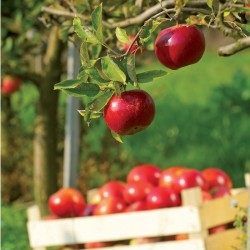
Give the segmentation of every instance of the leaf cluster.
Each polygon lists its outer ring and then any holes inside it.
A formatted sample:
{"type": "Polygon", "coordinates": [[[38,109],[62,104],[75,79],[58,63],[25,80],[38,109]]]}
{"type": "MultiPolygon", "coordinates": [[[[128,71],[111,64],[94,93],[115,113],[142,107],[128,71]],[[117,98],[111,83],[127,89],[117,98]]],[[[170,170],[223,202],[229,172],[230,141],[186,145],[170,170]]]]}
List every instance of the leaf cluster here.
{"type": "MultiPolygon", "coordinates": [[[[78,73],[77,79],[69,80],[65,80],[56,84],[55,85],[54,89],[62,91],[69,95],[80,97],[87,96],[89,100],[84,109],[78,112],[83,116],[85,121],[89,124],[93,118],[99,118],[102,114],[103,109],[113,94],[120,96],[121,92],[126,90],[128,84],[133,88],[139,88],[141,84],[151,82],[155,79],[163,76],[167,74],[167,72],[160,70],[152,70],[147,72],[139,73],[136,72],[135,63],[135,53],[130,54],[129,51],[123,55],[109,47],[109,46],[105,41],[105,34],[102,23],[102,3],[91,13],[92,25],[90,26],[83,26],[79,17],[74,17],[73,24],[74,31],[80,41],[80,52],[81,66],[78,73]],[[103,48],[108,53],[102,54],[103,48]]],[[[118,41],[125,44],[129,44],[130,40],[125,29],[117,28],[115,33],[118,41]]],[[[150,29],[146,32],[150,35],[150,29]]],[[[155,27],[150,26],[152,30],[155,27]]]]}

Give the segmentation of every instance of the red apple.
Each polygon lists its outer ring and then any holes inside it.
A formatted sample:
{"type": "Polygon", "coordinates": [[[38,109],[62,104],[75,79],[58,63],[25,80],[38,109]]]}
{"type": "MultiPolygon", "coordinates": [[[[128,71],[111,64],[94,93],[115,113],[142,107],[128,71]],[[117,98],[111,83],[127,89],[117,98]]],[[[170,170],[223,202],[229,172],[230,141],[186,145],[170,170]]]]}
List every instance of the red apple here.
{"type": "Polygon", "coordinates": [[[137,201],[128,205],[124,211],[125,212],[131,212],[142,211],[147,210],[147,204],[145,200],[139,200],[141,201],[137,201]]]}
{"type": "Polygon", "coordinates": [[[175,235],[175,240],[185,240],[189,239],[189,235],[187,234],[177,234],[179,235],[175,235]]]}
{"type": "Polygon", "coordinates": [[[219,198],[226,197],[231,195],[230,189],[226,187],[222,187],[224,186],[220,187],[216,187],[210,190],[210,191],[212,195],[213,199],[219,198]]]}
{"type": "Polygon", "coordinates": [[[177,176],[179,176],[186,168],[182,166],[175,166],[171,167],[162,171],[159,181],[159,186],[171,188],[174,188],[174,182],[177,176]]]}
{"type": "Polygon", "coordinates": [[[139,132],[145,129],[150,125],[153,120],[155,113],[155,105],[153,100],[151,96],[146,92],[142,90],[131,90],[122,92],[120,97],[114,94],[104,108],[104,118],[107,125],[112,131],[118,134],[123,135],[131,135],[139,132]]]}
{"type": "Polygon", "coordinates": [[[96,206],[93,211],[93,215],[105,215],[110,214],[123,212],[125,210],[126,206],[126,204],[124,200],[118,197],[112,196],[109,197],[104,199],[99,203],[96,206]]]}
{"type": "Polygon", "coordinates": [[[2,85],[2,93],[8,95],[10,95],[19,90],[21,83],[21,79],[17,76],[5,76],[4,78],[3,76],[2,85]]]}
{"type": "Polygon", "coordinates": [[[209,192],[202,190],[202,198],[204,202],[212,200],[213,198],[211,194],[209,192]]]}
{"type": "Polygon", "coordinates": [[[73,217],[82,216],[85,208],[86,206],[85,200],[82,194],[77,190],[73,188],[62,188],[50,196],[48,203],[49,208],[52,214],[56,215],[60,217],[73,217]]]}
{"type": "Polygon", "coordinates": [[[188,65],[198,62],[201,58],[205,50],[205,39],[203,34],[200,29],[193,25],[188,26],[184,24],[164,29],[160,32],[155,42],[155,53],[158,59],[162,64],[171,69],[175,70],[188,65]]]}
{"type": "MultiPolygon", "coordinates": [[[[129,54],[134,54],[132,53],[140,54],[144,52],[144,49],[139,48],[139,45],[138,47],[137,42],[135,42],[132,46],[129,52],[129,54]]],[[[124,46],[124,51],[126,52],[130,46],[131,45],[129,44],[133,42],[134,38],[135,37],[131,37],[129,38],[130,43],[126,44],[124,46]]]]}
{"type": "Polygon", "coordinates": [[[123,191],[125,187],[125,183],[124,183],[120,181],[109,181],[99,188],[99,192],[101,197],[101,199],[109,197],[114,197],[123,198],[123,191]]]}
{"type": "Polygon", "coordinates": [[[224,186],[231,190],[232,186],[232,181],[228,174],[219,168],[211,167],[212,168],[207,168],[202,171],[202,174],[204,178],[208,184],[210,189],[219,187],[224,186]]]}
{"type": "Polygon", "coordinates": [[[123,197],[126,202],[130,204],[131,203],[138,201],[144,200],[153,187],[153,186],[151,183],[143,181],[139,181],[141,182],[135,182],[127,183],[123,191],[123,197]]]}
{"type": "Polygon", "coordinates": [[[112,243],[108,242],[88,242],[90,243],[85,243],[84,245],[84,249],[89,249],[100,248],[105,247],[112,246],[112,243]]]}
{"type": "Polygon", "coordinates": [[[181,200],[179,195],[173,190],[168,188],[162,187],[154,187],[151,191],[147,196],[146,203],[147,201],[147,208],[150,209],[157,209],[162,208],[179,206],[181,204],[181,200]]]}
{"type": "Polygon", "coordinates": [[[157,186],[161,173],[161,169],[158,167],[154,165],[146,164],[141,164],[143,165],[138,165],[134,167],[128,172],[127,179],[127,183],[140,182],[142,181],[151,183],[152,185],[157,186]]]}
{"type": "Polygon", "coordinates": [[[218,225],[220,226],[216,226],[214,227],[209,229],[209,234],[214,234],[222,232],[228,229],[228,225],[218,225]]]}
{"type": "Polygon", "coordinates": [[[202,173],[199,171],[195,169],[186,169],[183,173],[176,177],[175,183],[174,184],[174,188],[177,192],[181,192],[182,190],[194,187],[200,187],[202,190],[207,191],[208,189],[208,185],[203,177],[202,173]]]}

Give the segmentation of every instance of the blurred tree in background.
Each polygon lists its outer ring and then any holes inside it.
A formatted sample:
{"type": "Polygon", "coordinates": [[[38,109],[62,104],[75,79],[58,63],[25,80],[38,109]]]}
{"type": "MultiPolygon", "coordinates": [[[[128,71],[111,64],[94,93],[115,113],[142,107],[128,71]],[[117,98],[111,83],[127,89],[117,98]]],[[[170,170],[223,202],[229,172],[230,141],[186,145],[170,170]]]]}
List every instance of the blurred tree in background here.
{"type": "MultiPolygon", "coordinates": [[[[90,1],[86,0],[39,1],[27,0],[22,1],[16,0],[12,2],[5,1],[2,5],[2,75],[19,75],[22,79],[23,85],[20,92],[12,96],[2,96],[2,153],[3,201],[9,203],[21,198],[34,199],[29,190],[34,189],[34,198],[45,213],[47,199],[61,184],[61,171],[64,131],[64,96],[53,90],[54,84],[65,78],[67,57],[66,52],[66,41],[77,41],[72,26],[72,20],[76,15],[80,18],[84,27],[91,27],[91,13],[100,4],[99,0],[90,1]],[[29,105],[26,99],[33,101],[29,105]],[[33,175],[34,183],[30,182],[33,175]]],[[[240,170],[240,174],[249,169],[249,144],[247,128],[249,121],[249,76],[243,72],[236,75],[232,83],[216,88],[211,96],[213,105],[199,107],[186,104],[174,96],[168,96],[167,104],[162,90],[155,85],[147,87],[157,99],[157,109],[161,116],[156,116],[154,133],[150,130],[126,139],[126,143],[122,145],[114,141],[102,120],[95,121],[90,128],[82,124],[81,161],[79,172],[78,185],[84,190],[94,187],[111,178],[124,178],[125,174],[132,165],[144,162],[156,163],[162,168],[172,165],[181,164],[200,169],[212,164],[228,169],[233,172],[240,170]],[[168,116],[162,115],[168,110],[168,116]],[[218,145],[222,146],[218,152],[218,145]]],[[[245,16],[241,14],[244,9],[244,2],[230,3],[223,4],[217,1],[190,1],[185,9],[177,8],[181,1],[160,1],[118,0],[103,3],[103,24],[106,44],[117,52],[122,52],[122,46],[114,36],[114,29],[118,26],[125,28],[129,36],[135,36],[145,21],[165,8],[178,15],[179,20],[218,29],[222,33],[237,39],[236,42],[220,49],[219,54],[224,55],[233,54],[249,46],[249,31],[245,16]],[[216,17],[211,25],[209,17],[216,17]]],[[[159,30],[175,24],[175,20],[171,19],[158,26],[144,44],[148,51],[138,62],[143,65],[155,59],[152,52],[154,39],[159,30]]],[[[90,48],[93,59],[104,53],[105,49],[98,44],[90,48]]],[[[242,177],[233,180],[238,186],[242,177]]],[[[169,14],[163,13],[163,17],[169,19],[169,14]]],[[[82,104],[86,103],[86,98],[81,98],[82,104]]]]}

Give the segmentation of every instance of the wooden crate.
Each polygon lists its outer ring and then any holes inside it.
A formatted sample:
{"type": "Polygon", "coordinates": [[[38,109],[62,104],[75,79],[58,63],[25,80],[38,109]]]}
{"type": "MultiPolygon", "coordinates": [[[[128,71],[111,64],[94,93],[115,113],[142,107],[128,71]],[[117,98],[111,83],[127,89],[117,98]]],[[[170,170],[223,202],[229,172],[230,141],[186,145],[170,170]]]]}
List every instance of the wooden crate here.
{"type": "Polygon", "coordinates": [[[235,229],[230,229],[220,233],[212,235],[208,235],[208,229],[215,226],[228,223],[233,222],[238,209],[235,205],[236,204],[240,207],[248,207],[249,195],[247,188],[240,189],[231,196],[217,199],[203,203],[200,188],[194,188],[182,191],[183,207],[161,209],[146,211],[115,214],[110,215],[63,219],[47,221],[41,221],[39,217],[39,212],[37,206],[29,208],[28,213],[29,220],[27,224],[30,243],[31,247],[37,250],[41,250],[48,246],[57,246],[100,241],[116,241],[127,240],[142,237],[158,237],[185,234],[189,234],[189,239],[183,240],[178,240],[163,241],[138,245],[116,246],[101,248],[96,250],[195,250],[231,250],[233,246],[239,246],[240,242],[237,238],[240,232],[235,229]]]}

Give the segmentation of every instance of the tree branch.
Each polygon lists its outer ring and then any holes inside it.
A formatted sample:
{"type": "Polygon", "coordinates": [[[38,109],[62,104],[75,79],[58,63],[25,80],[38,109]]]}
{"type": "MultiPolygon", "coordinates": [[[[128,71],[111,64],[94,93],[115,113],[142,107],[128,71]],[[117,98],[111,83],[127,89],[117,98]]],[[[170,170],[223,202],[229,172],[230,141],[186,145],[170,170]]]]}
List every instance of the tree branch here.
{"type": "Polygon", "coordinates": [[[44,6],[44,7],[41,8],[41,12],[44,12],[54,15],[62,16],[71,18],[78,17],[83,20],[88,20],[88,18],[78,13],[74,13],[66,11],[59,10],[54,8],[44,6]]]}
{"type": "MultiPolygon", "coordinates": [[[[103,21],[103,25],[109,29],[113,29],[117,27],[126,27],[130,25],[138,24],[142,23],[149,18],[159,12],[164,8],[172,8],[176,5],[174,0],[166,0],[161,3],[157,4],[138,15],[138,16],[134,17],[118,22],[114,23],[110,23],[106,21],[103,21]]],[[[41,11],[44,12],[54,15],[62,16],[71,18],[78,17],[82,20],[88,20],[88,18],[78,13],[74,13],[66,11],[59,10],[54,8],[43,6],[45,7],[42,7],[41,11]]],[[[191,0],[188,4],[187,6],[192,7],[196,7],[207,6],[207,1],[205,0],[191,0]]]]}
{"type": "MultiPolygon", "coordinates": [[[[103,21],[103,24],[108,28],[112,29],[118,27],[125,27],[131,25],[143,23],[146,20],[160,11],[164,8],[174,7],[176,1],[172,0],[166,0],[161,3],[157,4],[154,6],[141,13],[141,14],[135,17],[131,18],[118,22],[114,23],[110,23],[105,21],[103,21]]],[[[192,0],[194,1],[190,1],[187,6],[194,6],[196,7],[205,6],[203,5],[207,6],[207,1],[205,0],[192,0]]]]}
{"type": "Polygon", "coordinates": [[[238,40],[236,42],[223,47],[219,48],[218,53],[220,56],[230,56],[245,49],[250,48],[250,37],[246,37],[238,40]]]}

